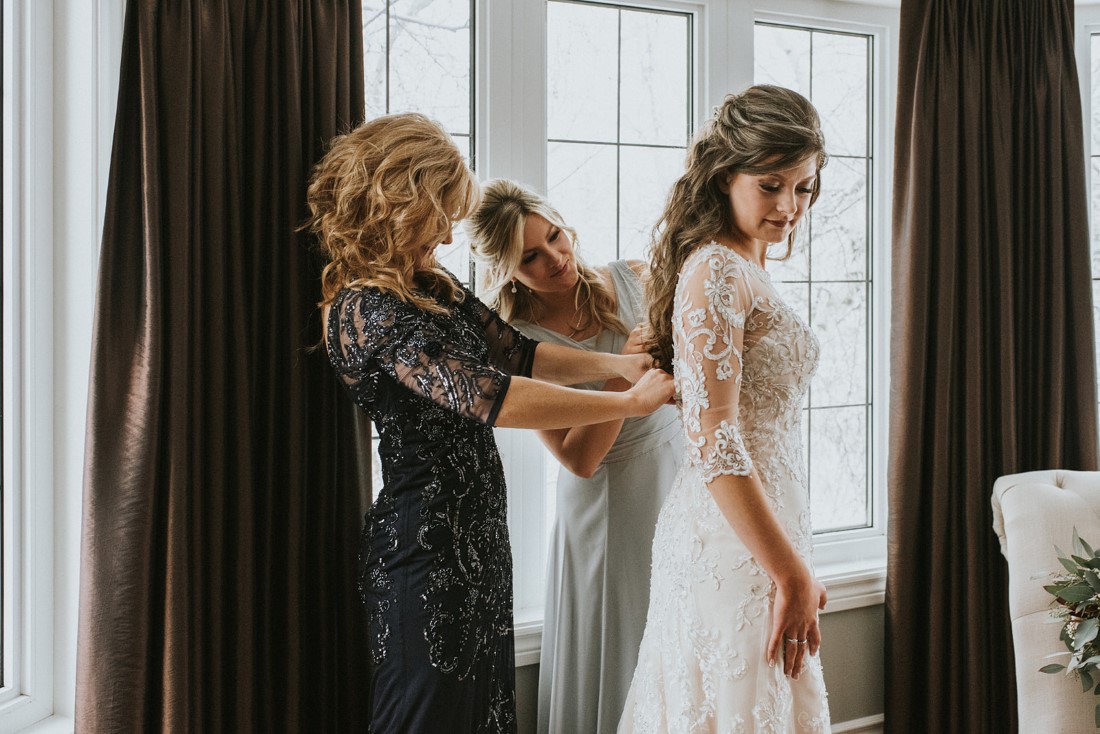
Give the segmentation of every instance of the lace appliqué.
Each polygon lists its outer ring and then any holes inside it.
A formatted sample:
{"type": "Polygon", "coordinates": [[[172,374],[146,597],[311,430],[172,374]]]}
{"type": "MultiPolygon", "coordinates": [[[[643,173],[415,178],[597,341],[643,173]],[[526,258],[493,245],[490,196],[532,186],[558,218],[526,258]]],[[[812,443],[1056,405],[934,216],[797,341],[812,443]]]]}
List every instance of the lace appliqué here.
{"type": "Polygon", "coordinates": [[[677,292],[676,310],[684,316],[674,320],[674,339],[679,353],[676,360],[677,385],[688,435],[688,459],[698,467],[705,484],[721,474],[746,476],[752,472],[753,464],[737,425],[723,419],[709,437],[703,433],[701,415],[704,410],[712,408],[706,377],[706,364],[712,363],[716,381],[732,380],[739,387],[743,368],[738,335],[744,328],[748,312],[744,304],[746,289],[742,281],[744,276],[733,261],[718,256],[706,258],[707,274],[702,288],[707,305],[691,308],[687,302],[691,295],[686,290],[677,292]]]}
{"type": "Polygon", "coordinates": [[[742,475],[756,472],[779,522],[800,554],[812,563],[812,535],[801,442],[802,404],[818,359],[818,345],[805,323],[778,298],[765,272],[722,245],[702,245],[685,263],[678,282],[673,323],[675,374],[689,455],[661,512],[654,540],[650,609],[628,706],[620,726],[620,734],[667,733],[683,734],[829,732],[828,706],[819,660],[810,657],[798,681],[767,665],[766,652],[775,588],[771,579],[729,526],[708,489],[708,483],[721,474],[742,475]]]}

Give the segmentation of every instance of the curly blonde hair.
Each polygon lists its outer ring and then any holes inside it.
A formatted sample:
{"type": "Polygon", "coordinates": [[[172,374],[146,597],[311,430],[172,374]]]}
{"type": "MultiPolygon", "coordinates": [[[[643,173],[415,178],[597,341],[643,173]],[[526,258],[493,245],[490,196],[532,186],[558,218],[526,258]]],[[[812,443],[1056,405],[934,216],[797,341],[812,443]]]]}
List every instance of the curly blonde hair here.
{"type": "MultiPolygon", "coordinates": [[[[575,250],[577,243],[577,232],[565,223],[560,214],[544,198],[515,182],[505,179],[495,179],[483,185],[481,203],[466,225],[472,249],[480,265],[481,297],[506,320],[521,320],[537,324],[545,309],[537,294],[521,284],[512,293],[512,281],[520,265],[524,248],[524,229],[527,216],[535,214],[569,234],[575,250]]],[[[576,262],[579,275],[574,302],[582,314],[580,332],[596,324],[601,330],[608,329],[624,334],[628,331],[617,315],[614,294],[596,273],[577,256],[576,262]]]]}
{"type": "Polygon", "coordinates": [[[477,205],[480,187],[449,134],[436,122],[416,112],[378,117],[333,140],[329,150],[312,171],[307,197],[311,215],[305,226],[317,234],[321,249],[329,260],[321,275],[322,308],[332,303],[342,288],[374,287],[431,312],[447,311],[425,291],[450,304],[462,301],[463,292],[430,253],[458,221],[466,217],[477,205]]]}
{"type": "MultiPolygon", "coordinates": [[[[759,85],[747,89],[739,95],[727,95],[715,114],[695,136],[688,153],[685,173],[674,183],[654,231],[650,261],[650,276],[646,288],[650,328],[647,348],[658,366],[673,372],[673,303],[677,281],[683,264],[694,250],[720,236],[740,238],[727,195],[720,188],[729,174],[744,173],[756,175],[789,169],[811,159],[817,161],[817,173],[811,193],[810,207],[820,194],[820,171],[828,162],[818,113],[810,101],[797,92],[779,86],[759,85]]],[[[797,232],[792,232],[788,238],[784,260],[791,254],[797,232]]]]}

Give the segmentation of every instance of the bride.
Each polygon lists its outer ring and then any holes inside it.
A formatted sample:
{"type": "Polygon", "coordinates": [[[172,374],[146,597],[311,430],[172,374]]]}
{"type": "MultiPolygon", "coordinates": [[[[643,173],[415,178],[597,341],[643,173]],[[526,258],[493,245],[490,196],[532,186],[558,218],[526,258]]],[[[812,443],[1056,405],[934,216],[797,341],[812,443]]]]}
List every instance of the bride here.
{"type": "Polygon", "coordinates": [[[780,87],[758,86],[728,97],[692,143],[685,172],[675,184],[658,225],[647,292],[653,334],[649,348],[658,364],[674,371],[689,455],[661,512],[654,538],[650,604],[638,662],[619,728],[620,734],[658,732],[667,734],[829,732],[829,715],[818,651],[820,640],[817,612],[826,604],[825,588],[812,574],[810,512],[802,449],[801,408],[818,359],[818,343],[803,320],[780,298],[765,268],[768,243],[787,243],[785,258],[791,254],[796,226],[818,197],[826,154],[817,111],[801,94],[780,87]]]}

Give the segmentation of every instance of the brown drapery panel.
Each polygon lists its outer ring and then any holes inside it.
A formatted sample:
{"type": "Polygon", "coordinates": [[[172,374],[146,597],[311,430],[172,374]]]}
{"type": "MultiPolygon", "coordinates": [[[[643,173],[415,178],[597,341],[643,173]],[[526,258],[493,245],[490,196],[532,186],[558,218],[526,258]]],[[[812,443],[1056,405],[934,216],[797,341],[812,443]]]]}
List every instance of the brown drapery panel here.
{"type": "Polygon", "coordinates": [[[118,107],[96,306],[86,453],[77,689],[77,732],[133,732],[345,732],[365,730],[365,630],[356,589],[358,535],[370,488],[359,420],[320,353],[307,351],[319,338],[319,260],[296,227],[305,219],[305,181],[329,138],[361,120],[363,107],[361,8],[359,0],[131,0],[127,11],[118,107]]]}
{"type": "Polygon", "coordinates": [[[1002,474],[1046,468],[1095,469],[1097,464],[1096,400],[1086,187],[1079,88],[1074,59],[1073,1],[902,0],[894,192],[889,564],[886,599],[886,728],[891,732],[983,734],[1016,730],[1016,711],[1006,569],[993,532],[990,497],[994,480],[1002,474]]]}

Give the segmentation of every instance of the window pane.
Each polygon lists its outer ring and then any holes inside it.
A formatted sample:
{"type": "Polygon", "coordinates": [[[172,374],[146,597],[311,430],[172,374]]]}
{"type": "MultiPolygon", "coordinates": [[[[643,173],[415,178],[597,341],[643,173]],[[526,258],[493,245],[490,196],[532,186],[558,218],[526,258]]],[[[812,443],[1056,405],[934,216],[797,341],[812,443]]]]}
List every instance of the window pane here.
{"type": "MultiPolygon", "coordinates": [[[[780,295],[807,317],[821,345],[820,363],[808,396],[807,429],[809,485],[815,534],[870,525],[874,507],[869,493],[871,462],[871,356],[870,351],[871,301],[871,232],[869,225],[872,160],[870,154],[871,79],[869,73],[871,37],[796,27],[757,24],[754,37],[756,82],[779,84],[808,96],[820,112],[830,162],[822,174],[822,195],[799,231],[795,248],[789,261],[768,263],[780,295]]],[[[776,244],[770,254],[781,254],[786,246],[776,244]]]]}
{"type": "Polygon", "coordinates": [[[584,260],[592,265],[602,265],[617,257],[615,204],[617,181],[617,161],[616,146],[572,143],[549,143],[548,148],[548,198],[565,220],[578,233],[577,244],[584,260]]]}
{"type": "Polygon", "coordinates": [[[1097,374],[1100,375],[1100,281],[1092,281],[1092,325],[1096,332],[1095,341],[1097,345],[1097,374]]]}
{"type": "Polygon", "coordinates": [[[867,159],[834,158],[822,172],[822,193],[811,212],[812,250],[811,274],[814,280],[863,280],[866,276],[868,234],[867,229],[867,159]]]}
{"type": "MultiPolygon", "coordinates": [[[[1092,214],[1091,221],[1092,268],[1092,278],[1100,278],[1100,155],[1093,155],[1091,159],[1090,193],[1092,214]]],[[[1094,87],[1100,87],[1100,85],[1094,81],[1094,87]]]]}
{"type": "Polygon", "coordinates": [[[1091,147],[1094,154],[1100,153],[1100,34],[1092,34],[1091,39],[1091,135],[1092,143],[1091,147]]]}
{"type": "Polygon", "coordinates": [[[684,16],[644,12],[622,12],[621,17],[621,48],[620,133],[622,143],[681,146],[689,134],[690,116],[687,44],[688,21],[684,16]]]}
{"type": "Polygon", "coordinates": [[[868,42],[867,37],[816,32],[812,33],[812,92],[810,96],[821,115],[823,132],[830,155],[868,155],[868,132],[867,128],[869,80],[868,75],[868,42]]]}
{"type": "Polygon", "coordinates": [[[808,411],[810,444],[809,467],[812,525],[816,533],[867,526],[869,521],[867,446],[867,407],[854,407],[815,409],[808,411]]]}
{"type": "Polygon", "coordinates": [[[809,393],[812,407],[864,404],[868,402],[867,387],[867,285],[861,283],[812,283],[811,326],[820,343],[820,362],[809,393]]]}
{"type": "Polygon", "coordinates": [[[548,3],[548,196],[570,225],[578,230],[580,251],[589,263],[596,266],[620,258],[644,259],[651,232],[672,182],[683,172],[684,155],[690,134],[691,102],[689,74],[691,54],[691,23],[687,14],[554,1],[548,3]]]}
{"type": "Polygon", "coordinates": [[[558,139],[611,142],[616,140],[618,83],[618,9],[570,3],[550,2],[547,6],[547,68],[548,80],[547,129],[549,139],[558,139]]]}
{"type": "MultiPolygon", "coordinates": [[[[471,44],[471,0],[374,0],[362,0],[365,61],[366,114],[368,119],[390,113],[408,111],[420,112],[440,122],[449,131],[468,162],[472,165],[471,44]]],[[[441,246],[436,253],[439,263],[468,285],[473,285],[468,238],[461,227],[455,227],[453,244],[441,246]]]]}
{"type": "Polygon", "coordinates": [[[620,155],[620,178],[621,184],[618,258],[623,259],[645,259],[653,226],[662,209],[669,190],[684,169],[685,157],[683,149],[675,148],[650,148],[623,146],[620,155]]]}
{"type": "Polygon", "coordinates": [[[387,61],[387,12],[384,0],[364,0],[362,5],[364,44],[364,58],[366,114],[367,120],[387,114],[387,86],[388,82],[387,61]]]}
{"type": "Polygon", "coordinates": [[[418,111],[441,122],[451,133],[470,134],[470,54],[470,0],[393,0],[391,4],[390,55],[391,82],[390,93],[390,112],[418,111]]]}
{"type": "Polygon", "coordinates": [[[1100,280],[1093,280],[1093,286],[1094,329],[1094,338],[1095,344],[1099,346],[1096,350],[1097,368],[1097,375],[1100,375],[1100,280]]]}
{"type": "Polygon", "coordinates": [[[810,33],[804,30],[761,24],[757,24],[754,33],[754,74],[755,82],[761,84],[772,84],[790,88],[810,98],[810,33]]]}

